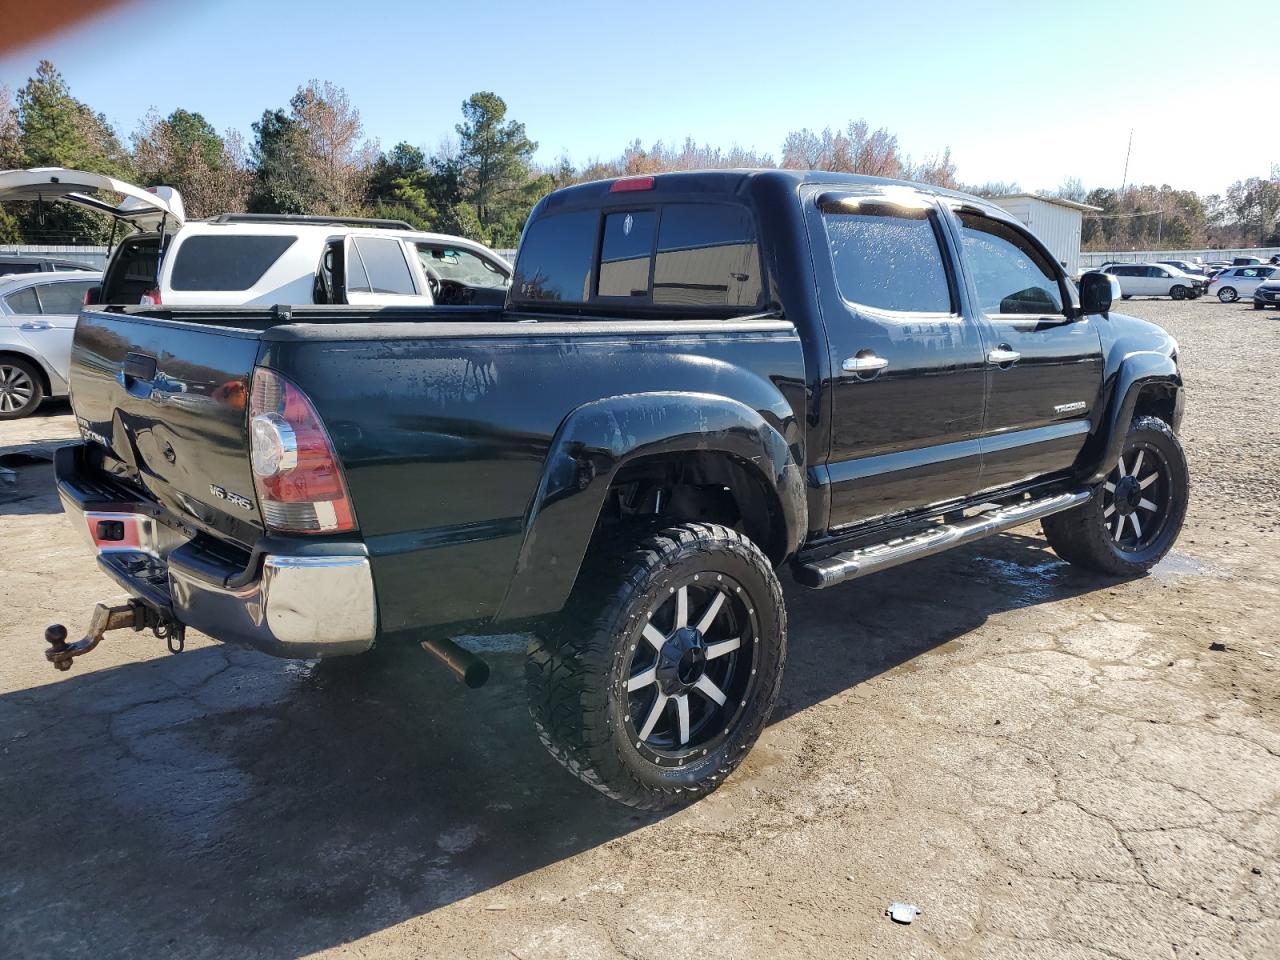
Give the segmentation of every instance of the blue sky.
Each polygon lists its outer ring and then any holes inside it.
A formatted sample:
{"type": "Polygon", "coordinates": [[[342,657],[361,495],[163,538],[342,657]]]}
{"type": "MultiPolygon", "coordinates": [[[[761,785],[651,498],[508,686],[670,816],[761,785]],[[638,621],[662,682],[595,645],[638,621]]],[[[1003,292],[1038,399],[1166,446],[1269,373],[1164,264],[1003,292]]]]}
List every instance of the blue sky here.
{"type": "Polygon", "coordinates": [[[1257,8],[1252,32],[1202,2],[938,3],[762,3],[632,2],[628,3],[370,2],[209,0],[166,4],[139,0],[77,28],[0,58],[0,83],[17,90],[43,57],[54,61],[79,97],[104,113],[126,136],[153,105],[163,114],[179,106],[201,112],[218,128],[244,131],[266,108],[284,105],[298,86],[313,77],[343,85],[362,114],[367,135],[388,147],[401,140],[432,148],[454,128],[462,99],[482,88],[498,92],[537,142],[543,163],[566,152],[575,163],[614,156],[633,138],[753,147],[776,155],[788,129],[840,125],[859,117],[894,130],[904,151],[919,157],[950,145],[963,181],[1015,180],[1025,188],[1051,188],[1073,174],[1090,186],[1120,184],[1130,126],[1135,129],[1128,179],[1215,192],[1280,162],[1279,99],[1274,42],[1265,58],[1248,51],[1268,17],[1257,8]]]}

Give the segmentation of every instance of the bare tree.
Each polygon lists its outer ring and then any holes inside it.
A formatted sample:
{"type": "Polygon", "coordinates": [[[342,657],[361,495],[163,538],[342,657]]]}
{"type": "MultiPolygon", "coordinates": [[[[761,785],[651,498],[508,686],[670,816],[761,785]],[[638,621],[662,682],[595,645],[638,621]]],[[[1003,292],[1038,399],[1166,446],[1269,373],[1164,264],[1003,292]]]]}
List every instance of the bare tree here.
{"type": "Polygon", "coordinates": [[[165,119],[152,110],[147,115],[132,139],[134,160],[139,176],[146,185],[171,185],[181,192],[188,216],[205,217],[224,212],[236,212],[245,209],[251,177],[241,134],[232,130],[220,138],[201,115],[178,110],[165,119]]]}
{"type": "Polygon", "coordinates": [[[362,139],[364,132],[358,109],[352,106],[346,91],[332,82],[312,80],[295,94],[290,103],[293,116],[304,133],[307,150],[304,160],[318,193],[315,212],[325,214],[349,214],[361,210],[370,170],[377,156],[377,144],[362,139]]]}
{"type": "Polygon", "coordinates": [[[871,129],[865,119],[848,122],[845,130],[833,132],[830,128],[824,128],[819,134],[806,128],[790,132],[784,141],[782,163],[783,168],[835,171],[886,177],[900,177],[903,173],[903,159],[899,154],[897,138],[886,128],[871,129]]]}
{"type": "Polygon", "coordinates": [[[0,169],[16,168],[21,165],[20,129],[17,112],[14,106],[11,91],[7,86],[0,85],[0,169]]]}

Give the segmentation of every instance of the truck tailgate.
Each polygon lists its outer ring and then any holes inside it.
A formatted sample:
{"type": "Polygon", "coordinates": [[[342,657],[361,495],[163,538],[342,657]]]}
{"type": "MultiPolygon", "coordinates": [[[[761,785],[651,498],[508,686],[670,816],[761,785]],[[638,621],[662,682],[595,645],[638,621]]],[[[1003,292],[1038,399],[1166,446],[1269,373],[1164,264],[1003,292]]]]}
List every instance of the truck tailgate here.
{"type": "Polygon", "coordinates": [[[264,531],[252,477],[247,424],[250,379],[261,347],[257,330],[118,313],[84,311],[79,318],[73,345],[70,380],[75,413],[84,439],[103,448],[103,468],[147,493],[185,523],[252,548],[264,531]]]}

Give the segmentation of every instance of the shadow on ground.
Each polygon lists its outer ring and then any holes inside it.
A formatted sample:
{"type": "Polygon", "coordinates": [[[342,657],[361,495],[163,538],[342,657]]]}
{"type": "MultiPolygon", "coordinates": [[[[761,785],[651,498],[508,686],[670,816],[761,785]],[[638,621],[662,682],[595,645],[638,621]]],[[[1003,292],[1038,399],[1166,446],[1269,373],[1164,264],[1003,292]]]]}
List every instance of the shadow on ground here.
{"type": "MultiPolygon", "coordinates": [[[[91,673],[81,667],[61,682],[0,696],[0,939],[6,955],[93,956],[303,954],[351,941],[593,847],[655,821],[602,798],[553,764],[535,737],[520,687],[521,651],[510,643],[493,654],[494,678],[483,691],[468,692],[416,648],[385,649],[366,662],[292,663],[218,645],[91,673]]],[[[1070,596],[1102,585],[1056,561],[1038,538],[1010,535],[818,595],[787,585],[792,630],[788,671],[775,722],[969,632],[995,612],[1070,596]]]]}

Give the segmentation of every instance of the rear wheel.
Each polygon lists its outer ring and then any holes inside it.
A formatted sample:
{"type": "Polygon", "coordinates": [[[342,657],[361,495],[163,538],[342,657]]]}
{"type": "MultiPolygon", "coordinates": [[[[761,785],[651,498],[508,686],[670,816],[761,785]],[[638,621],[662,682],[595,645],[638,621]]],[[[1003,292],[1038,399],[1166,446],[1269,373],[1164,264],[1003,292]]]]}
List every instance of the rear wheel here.
{"type": "Polygon", "coordinates": [[[30,362],[17,358],[0,358],[0,420],[16,419],[28,416],[38,408],[43,398],[43,385],[38,371],[30,362]]]}
{"type": "Polygon", "coordinates": [[[1238,298],[1238,293],[1236,289],[1231,287],[1225,287],[1220,289],[1217,295],[1220,302],[1229,303],[1236,301],[1238,298]]]}
{"type": "Polygon", "coordinates": [[[1184,453],[1176,435],[1166,423],[1154,417],[1139,417],[1131,425],[1118,462],[1090,500],[1070,510],[1050,516],[1041,523],[1052,549],[1064,560],[1094,571],[1119,576],[1134,576],[1146,572],[1168,553],[1182,528],[1189,494],[1189,476],[1184,453]]]}
{"type": "Polygon", "coordinates": [[[779,583],[767,558],[751,541],[725,526],[687,523],[664,530],[635,545],[597,551],[584,564],[582,580],[558,622],[530,643],[526,676],[531,712],[545,746],[570,772],[615,800],[640,808],[659,809],[692,800],[713,790],[729,775],[757,739],[777,699],[785,657],[786,619],[779,583]]]}

